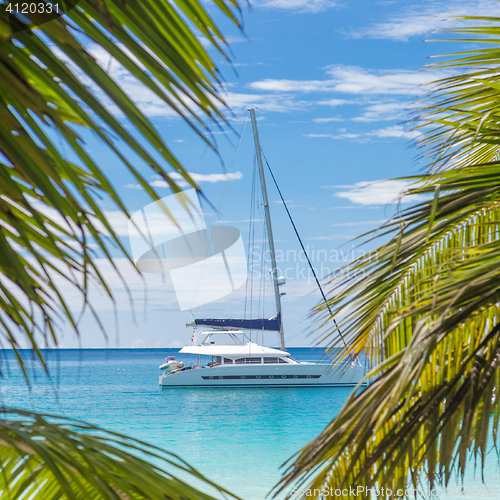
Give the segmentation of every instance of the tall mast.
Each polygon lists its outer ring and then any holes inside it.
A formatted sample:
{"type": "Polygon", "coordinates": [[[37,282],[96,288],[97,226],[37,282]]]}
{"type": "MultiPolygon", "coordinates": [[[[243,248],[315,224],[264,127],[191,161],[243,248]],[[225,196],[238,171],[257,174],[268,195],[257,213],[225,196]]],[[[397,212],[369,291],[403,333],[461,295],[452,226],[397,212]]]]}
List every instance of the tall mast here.
{"type": "Polygon", "coordinates": [[[272,267],[271,272],[273,280],[277,313],[280,319],[280,326],[279,335],[280,349],[284,352],[285,346],[283,324],[282,318],[281,297],[279,288],[277,270],[274,243],[271,222],[270,211],[267,193],[266,184],[263,165],[257,125],[255,114],[255,109],[251,108],[250,112],[252,123],[257,160],[261,183],[266,222],[271,258],[271,263],[272,267]]]}

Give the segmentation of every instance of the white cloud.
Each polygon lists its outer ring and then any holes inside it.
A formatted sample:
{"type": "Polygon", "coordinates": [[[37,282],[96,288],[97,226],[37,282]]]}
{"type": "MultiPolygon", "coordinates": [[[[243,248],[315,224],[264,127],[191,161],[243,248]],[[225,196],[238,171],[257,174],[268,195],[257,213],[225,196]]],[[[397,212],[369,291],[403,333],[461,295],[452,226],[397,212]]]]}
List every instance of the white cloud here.
{"type": "MultiPolygon", "coordinates": [[[[165,119],[179,117],[158,95],[149,89],[123,66],[108,52],[100,46],[92,45],[88,49],[102,68],[106,70],[111,77],[146,116],[153,118],[161,117],[165,119]]],[[[245,111],[251,106],[257,106],[261,111],[288,112],[305,106],[306,103],[296,102],[293,95],[272,95],[246,94],[229,91],[222,91],[221,96],[233,112],[245,111]]],[[[63,60],[68,62],[69,67],[78,77],[84,83],[90,87],[95,95],[108,110],[118,116],[122,115],[121,111],[91,79],[79,68],[72,64],[62,52],[56,49],[57,55],[63,60]]],[[[172,97],[168,90],[153,78],[159,89],[168,97],[172,97]]],[[[197,111],[189,99],[181,95],[180,99],[188,106],[197,111]]],[[[135,57],[123,45],[118,46],[137,63],[139,64],[135,57]]],[[[235,85],[227,81],[224,88],[229,89],[235,85]]],[[[243,39],[230,38],[230,42],[243,41],[243,39]]],[[[213,98],[214,105],[220,106],[220,103],[213,98]]]]}
{"type": "MultiPolygon", "coordinates": [[[[177,115],[161,98],[148,88],[113,57],[111,54],[98,44],[86,45],[86,49],[90,52],[97,62],[120,87],[144,114],[150,117],[176,117],[177,115]]],[[[54,47],[52,50],[84,84],[88,86],[97,99],[112,113],[118,116],[122,114],[119,109],[82,69],[77,66],[58,48],[54,47]]],[[[132,53],[122,44],[117,44],[117,50],[121,50],[137,64],[140,69],[146,71],[146,69],[132,53]]],[[[164,93],[169,95],[168,90],[163,87],[160,83],[153,79],[164,93]]],[[[186,98],[184,102],[188,102],[186,98]]]]}
{"type": "Polygon", "coordinates": [[[315,138],[334,138],[333,134],[320,134],[310,133],[308,134],[303,134],[304,137],[315,138]]]}
{"type": "MultiPolygon", "coordinates": [[[[214,183],[226,181],[239,180],[244,176],[241,172],[227,173],[224,174],[222,173],[202,174],[189,172],[189,174],[193,180],[197,183],[204,183],[202,182],[214,183]]],[[[180,173],[176,172],[169,173],[169,177],[176,181],[180,186],[186,186],[189,184],[184,181],[184,177],[180,173]]],[[[164,188],[168,188],[169,184],[165,180],[157,179],[149,184],[154,187],[164,188]]]]}
{"type": "Polygon", "coordinates": [[[336,122],[343,121],[343,119],[339,117],[330,117],[326,118],[317,118],[313,119],[313,122],[318,123],[323,123],[336,122]]]}
{"type": "Polygon", "coordinates": [[[255,0],[252,4],[257,7],[261,7],[271,9],[292,10],[290,11],[317,13],[337,6],[337,2],[333,0],[255,0]]]}
{"type": "MultiPolygon", "coordinates": [[[[248,41],[248,39],[242,37],[230,35],[225,37],[225,41],[229,44],[231,45],[237,43],[248,41]]],[[[207,38],[202,35],[198,37],[198,41],[203,45],[205,49],[209,49],[214,48],[214,46],[211,41],[207,38]]]]}
{"type": "Polygon", "coordinates": [[[372,104],[364,108],[362,116],[352,118],[353,121],[366,122],[389,120],[402,120],[407,116],[412,107],[409,103],[401,102],[377,102],[379,103],[372,104]]]}
{"type": "Polygon", "coordinates": [[[357,139],[361,137],[361,134],[351,133],[342,133],[337,136],[332,137],[335,139],[357,139]]]}
{"type": "MultiPolygon", "coordinates": [[[[232,173],[222,173],[202,174],[190,172],[188,173],[196,183],[202,183],[206,182],[210,183],[214,183],[227,181],[240,180],[244,176],[240,171],[232,173]]],[[[189,185],[181,174],[177,172],[173,172],[167,175],[176,182],[179,187],[185,187],[189,185]]],[[[171,186],[164,180],[159,178],[149,183],[150,186],[158,188],[168,188],[171,186]]],[[[132,189],[142,189],[141,184],[129,184],[124,186],[124,187],[132,189]]]]}
{"type": "MultiPolygon", "coordinates": [[[[88,299],[95,311],[99,312],[115,310],[138,314],[144,311],[158,307],[177,307],[177,301],[168,272],[164,275],[147,273],[140,275],[128,260],[124,258],[110,260],[104,259],[92,259],[92,264],[95,265],[113,295],[114,301],[110,299],[103,287],[96,284],[96,280],[90,275],[88,285],[88,299]]],[[[82,274],[69,269],[56,260],[50,259],[51,264],[60,269],[62,274],[48,271],[70,310],[77,315],[82,311],[84,303],[80,287],[82,286],[84,278],[82,274]]],[[[140,339],[138,339],[133,347],[141,347],[140,339]]],[[[49,295],[54,296],[52,290],[46,289],[49,295]]],[[[30,259],[30,263],[37,267],[37,263],[30,259]]]]}
{"type": "Polygon", "coordinates": [[[402,197],[402,193],[408,189],[412,184],[411,182],[402,180],[382,180],[371,182],[362,181],[353,185],[335,186],[324,186],[328,187],[343,189],[334,194],[335,197],[347,199],[353,203],[363,205],[384,205],[396,202],[407,203],[418,201],[425,198],[420,195],[415,195],[402,197]]]}
{"type": "MultiPolygon", "coordinates": [[[[146,116],[151,117],[174,117],[178,115],[154,92],[148,88],[122,65],[108,52],[100,46],[94,45],[88,48],[102,68],[106,70],[111,77],[146,116]]],[[[90,85],[96,95],[107,108],[113,113],[120,114],[118,109],[105,95],[100,89],[93,84],[90,85]]],[[[142,66],[132,53],[122,45],[118,45],[124,52],[140,66],[142,66]]],[[[170,93],[158,82],[156,82],[159,88],[167,95],[170,93]]],[[[84,77],[83,80],[89,80],[84,77]]],[[[74,71],[73,67],[70,68],[74,71]]]]}
{"type": "Polygon", "coordinates": [[[237,36],[231,35],[229,35],[225,37],[226,42],[230,44],[245,42],[248,42],[249,40],[248,38],[237,36]]]}
{"type": "Polygon", "coordinates": [[[388,221],[385,219],[378,220],[362,221],[360,221],[343,223],[331,224],[330,227],[350,227],[368,225],[379,225],[384,223],[388,221]]]}
{"type": "Polygon", "coordinates": [[[266,91],[279,92],[290,92],[294,91],[305,92],[310,92],[335,91],[335,83],[330,80],[293,80],[283,79],[279,80],[275,79],[266,79],[259,81],[250,83],[249,87],[253,89],[266,91]]]}
{"type": "MultiPolygon", "coordinates": [[[[57,230],[56,226],[62,227],[64,231],[68,230],[76,234],[81,232],[69,218],[65,218],[55,209],[28,196],[28,200],[34,208],[46,216],[48,220],[45,224],[51,225],[51,231],[57,230]]],[[[128,217],[122,211],[116,210],[103,210],[105,217],[118,236],[128,236],[128,217]]],[[[103,235],[109,235],[108,230],[96,217],[88,216],[95,229],[103,235]]],[[[86,231],[86,235],[90,236],[90,232],[86,231]]],[[[64,240],[69,244],[71,240],[64,240]]],[[[63,239],[65,235],[61,235],[63,239]]]]}
{"type": "MultiPolygon", "coordinates": [[[[233,173],[220,173],[202,174],[190,172],[189,174],[192,179],[196,182],[204,182],[215,183],[225,181],[240,180],[243,176],[242,172],[238,171],[233,173]]],[[[183,179],[182,175],[178,172],[174,172],[170,174],[171,178],[175,180],[179,180],[183,179]]]]}
{"type": "Polygon", "coordinates": [[[350,133],[328,134],[319,134],[311,133],[309,134],[304,134],[304,137],[315,138],[326,138],[338,140],[347,140],[360,139],[362,136],[362,134],[350,133]]]}
{"type": "Polygon", "coordinates": [[[400,17],[395,17],[390,21],[383,23],[376,24],[371,27],[353,34],[357,37],[365,36],[373,38],[391,39],[399,41],[407,41],[410,37],[427,34],[437,29],[443,29],[450,26],[450,22],[438,15],[426,14],[414,14],[404,15],[400,17]]]}
{"type": "Polygon", "coordinates": [[[373,131],[367,134],[368,135],[377,137],[382,138],[403,138],[412,139],[418,137],[420,134],[420,132],[413,130],[405,130],[401,125],[396,125],[373,131]]]}
{"type": "Polygon", "coordinates": [[[340,130],[338,134],[326,133],[313,133],[303,134],[304,137],[315,138],[327,138],[337,140],[353,140],[359,142],[365,142],[370,141],[374,138],[385,139],[393,138],[400,139],[413,139],[419,136],[419,132],[412,130],[406,130],[400,125],[393,126],[390,126],[385,128],[363,133],[354,133],[346,132],[345,129],[340,130]]]}
{"type": "Polygon", "coordinates": [[[332,99],[319,101],[317,104],[329,106],[333,107],[346,104],[351,104],[354,102],[343,99],[338,99],[334,98],[332,99]]]}
{"type": "Polygon", "coordinates": [[[442,76],[442,74],[437,72],[429,72],[402,70],[372,70],[356,67],[337,65],[329,68],[327,74],[332,77],[332,82],[334,82],[336,91],[347,93],[369,95],[385,94],[390,95],[403,95],[421,93],[420,86],[429,82],[442,76]]]}
{"type": "MultiPolygon", "coordinates": [[[[412,37],[428,34],[436,30],[440,30],[452,27],[459,27],[465,25],[464,21],[453,19],[454,16],[473,16],[482,15],[490,17],[500,16],[500,6],[497,0],[486,0],[467,1],[459,0],[450,0],[445,2],[422,1],[418,7],[410,7],[393,15],[385,22],[374,24],[367,28],[352,33],[354,37],[365,37],[388,39],[399,41],[406,41],[412,37]]],[[[467,21],[468,26],[472,21],[467,21]]]]}
{"type": "Polygon", "coordinates": [[[146,345],[144,340],[140,339],[137,339],[133,341],[131,345],[132,348],[144,348],[146,345]]]}
{"type": "Polygon", "coordinates": [[[228,105],[234,112],[241,111],[245,111],[250,107],[257,107],[261,111],[286,113],[287,112],[304,108],[311,104],[304,101],[296,101],[293,94],[268,94],[264,95],[254,94],[249,94],[230,92],[224,94],[224,99],[228,105]]]}
{"type": "MultiPolygon", "coordinates": [[[[335,65],[327,68],[326,72],[327,78],[323,80],[309,80],[267,79],[250,83],[249,87],[253,89],[272,92],[336,92],[363,95],[410,95],[423,92],[420,86],[437,79],[446,76],[444,71],[383,70],[372,70],[353,66],[335,65]]],[[[332,100],[319,102],[325,105],[337,105],[342,104],[332,100]]]]}

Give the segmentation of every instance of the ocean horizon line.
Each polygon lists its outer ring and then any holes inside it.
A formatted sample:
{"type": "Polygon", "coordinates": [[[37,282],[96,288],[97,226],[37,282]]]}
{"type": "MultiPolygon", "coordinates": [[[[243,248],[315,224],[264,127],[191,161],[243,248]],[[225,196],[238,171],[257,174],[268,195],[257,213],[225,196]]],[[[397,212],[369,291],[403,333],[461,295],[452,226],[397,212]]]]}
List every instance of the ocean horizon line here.
{"type": "MultiPolygon", "coordinates": [[[[80,347],[56,347],[49,348],[40,348],[39,351],[64,350],[134,350],[138,351],[145,350],[164,350],[168,349],[177,350],[181,349],[186,346],[178,347],[80,347]]],[[[326,346],[291,346],[287,348],[294,349],[326,349],[326,346]]],[[[33,349],[31,348],[20,347],[16,350],[25,351],[33,351],[33,349]]],[[[5,347],[1,349],[5,351],[11,350],[15,350],[11,347],[5,347]]]]}

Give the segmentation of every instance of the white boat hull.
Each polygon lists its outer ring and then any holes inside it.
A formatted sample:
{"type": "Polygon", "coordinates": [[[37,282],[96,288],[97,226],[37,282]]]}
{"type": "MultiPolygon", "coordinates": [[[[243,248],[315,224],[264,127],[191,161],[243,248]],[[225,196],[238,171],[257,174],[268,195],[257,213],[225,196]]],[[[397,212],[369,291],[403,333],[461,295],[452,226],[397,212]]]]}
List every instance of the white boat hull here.
{"type": "Polygon", "coordinates": [[[323,364],[305,364],[291,364],[267,365],[263,364],[249,365],[222,365],[214,367],[196,367],[162,375],[159,379],[159,385],[163,387],[339,387],[343,386],[352,387],[357,385],[362,379],[365,374],[365,368],[358,365],[354,366],[323,364]]]}

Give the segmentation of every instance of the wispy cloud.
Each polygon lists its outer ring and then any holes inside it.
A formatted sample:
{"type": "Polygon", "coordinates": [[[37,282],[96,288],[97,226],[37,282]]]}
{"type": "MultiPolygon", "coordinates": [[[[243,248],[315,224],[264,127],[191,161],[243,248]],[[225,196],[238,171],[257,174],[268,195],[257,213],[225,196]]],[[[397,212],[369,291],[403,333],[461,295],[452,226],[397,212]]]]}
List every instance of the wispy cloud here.
{"type": "Polygon", "coordinates": [[[319,101],[318,102],[317,104],[322,105],[330,106],[333,107],[346,104],[351,104],[354,102],[349,100],[333,98],[332,99],[319,101]]]}
{"type": "Polygon", "coordinates": [[[397,102],[392,101],[388,102],[380,102],[366,106],[363,111],[361,116],[359,116],[352,118],[353,121],[366,122],[393,120],[402,120],[408,113],[412,109],[412,105],[406,102],[397,102]]]}
{"type": "MultiPolygon", "coordinates": [[[[168,273],[162,274],[145,273],[141,276],[126,258],[110,261],[106,259],[93,259],[93,265],[95,265],[106,282],[107,286],[113,295],[113,302],[103,288],[97,285],[93,279],[89,279],[89,291],[88,296],[94,310],[101,312],[117,310],[131,313],[135,310],[135,313],[156,307],[178,307],[173,288],[168,273]]],[[[82,274],[74,274],[75,281],[74,283],[54,273],[54,279],[70,310],[77,312],[82,311],[83,303],[81,292],[77,287],[83,279],[82,274]]],[[[62,274],[69,271],[61,266],[62,274]]],[[[58,262],[53,263],[58,266],[58,262]]]]}
{"type": "MultiPolygon", "coordinates": [[[[249,87],[256,90],[272,92],[300,92],[304,93],[319,92],[333,92],[362,95],[413,95],[422,92],[421,86],[431,81],[441,78],[445,75],[445,71],[430,71],[426,72],[406,70],[387,70],[369,69],[353,66],[336,65],[327,67],[326,72],[327,79],[321,80],[309,80],[267,79],[250,83],[249,87]]],[[[336,105],[343,104],[333,99],[329,101],[319,101],[324,105],[336,105]]]]}
{"type": "Polygon", "coordinates": [[[417,7],[409,7],[394,14],[384,22],[374,24],[366,28],[352,32],[353,37],[366,37],[388,39],[399,41],[406,41],[413,37],[425,35],[434,31],[451,27],[460,27],[464,22],[453,18],[459,16],[471,16],[482,15],[491,17],[500,15],[500,4],[494,0],[478,0],[474,1],[452,0],[445,2],[437,2],[430,0],[424,1],[417,7]]]}
{"type": "Polygon", "coordinates": [[[310,13],[318,13],[337,6],[337,2],[333,0],[256,0],[252,3],[255,7],[259,7],[273,9],[285,10],[303,13],[309,12],[310,13]]]}
{"type": "Polygon", "coordinates": [[[360,221],[343,223],[331,224],[330,227],[352,227],[368,225],[379,225],[384,223],[388,221],[385,219],[378,219],[380,220],[360,221]]]}
{"type": "Polygon", "coordinates": [[[329,138],[333,139],[335,135],[331,134],[324,134],[310,133],[308,134],[303,134],[304,137],[315,138],[329,138]]]}
{"type": "Polygon", "coordinates": [[[303,134],[304,137],[315,138],[325,138],[337,140],[348,140],[360,142],[367,142],[373,140],[374,138],[383,139],[395,138],[398,139],[413,139],[419,136],[419,132],[412,130],[405,130],[403,126],[399,125],[395,125],[362,133],[352,132],[348,132],[342,129],[337,133],[313,133],[303,134]]]}
{"type": "MultiPolygon", "coordinates": [[[[238,171],[233,173],[220,173],[202,174],[190,172],[189,174],[192,179],[196,182],[203,183],[203,182],[214,183],[227,181],[238,180],[242,179],[243,173],[238,171]]],[[[181,174],[177,172],[174,172],[169,175],[172,179],[177,180],[182,180],[183,178],[181,174]]],[[[153,183],[150,184],[154,185],[153,183]]]]}
{"type": "Polygon", "coordinates": [[[228,92],[223,95],[226,102],[234,112],[247,110],[250,107],[258,107],[260,111],[285,113],[290,111],[302,109],[306,108],[310,103],[303,101],[296,100],[294,95],[286,93],[280,94],[249,94],[232,92],[228,92]]]}
{"type": "MultiPolygon", "coordinates": [[[[232,44],[244,42],[248,41],[248,39],[242,37],[230,35],[225,37],[225,41],[229,44],[231,45],[232,44]]],[[[200,42],[206,49],[214,47],[212,43],[209,39],[204,36],[201,35],[197,38],[200,42]]]]}
{"type": "Polygon", "coordinates": [[[418,137],[420,134],[420,132],[413,130],[406,130],[400,125],[394,125],[396,126],[391,126],[381,129],[372,131],[366,135],[381,138],[399,138],[412,139],[418,137]]]}
{"type": "Polygon", "coordinates": [[[338,140],[343,140],[341,139],[347,140],[360,139],[362,136],[362,134],[351,133],[327,134],[322,134],[310,133],[308,134],[303,134],[304,137],[315,138],[326,138],[338,140]]]}
{"type": "MultiPolygon", "coordinates": [[[[197,183],[215,183],[227,181],[239,180],[243,178],[243,173],[238,171],[233,173],[218,173],[204,174],[189,172],[190,177],[197,183]]],[[[189,185],[181,174],[177,172],[173,172],[168,175],[171,179],[176,181],[179,186],[184,187],[189,185]]],[[[169,184],[164,179],[158,178],[149,183],[152,187],[161,188],[170,188],[169,184]]],[[[143,189],[139,184],[129,184],[124,186],[124,187],[132,189],[143,189]]]]}
{"type": "Polygon", "coordinates": [[[396,202],[407,203],[415,202],[424,199],[422,195],[401,196],[412,184],[411,182],[402,180],[381,180],[370,182],[364,181],[351,185],[323,186],[341,190],[333,194],[335,197],[346,199],[356,204],[363,205],[384,205],[396,202]]]}
{"type": "MultiPolygon", "coordinates": [[[[111,77],[144,114],[150,118],[172,119],[179,117],[157,94],[148,88],[122,65],[108,52],[103,48],[95,44],[87,48],[96,59],[101,67],[106,70],[111,77]]],[[[272,93],[239,93],[234,91],[235,84],[226,81],[221,96],[232,110],[236,113],[245,110],[250,106],[257,106],[261,111],[276,112],[287,112],[305,107],[307,103],[296,100],[293,93],[283,93],[279,95],[272,93]]],[[[122,114],[119,109],[106,95],[84,72],[69,61],[60,50],[56,49],[57,55],[68,62],[69,67],[92,91],[108,110],[118,116],[122,114]]],[[[156,84],[159,91],[164,93],[167,97],[172,97],[168,90],[158,81],[152,78],[156,84]]],[[[118,45],[125,53],[138,62],[125,46],[118,45]]],[[[180,96],[184,103],[189,107],[193,107],[189,98],[180,96]]],[[[244,40],[236,37],[229,37],[230,44],[244,40]]],[[[212,98],[214,105],[219,106],[219,102],[212,98]]],[[[141,66],[144,71],[147,69],[141,66]]]]}
{"type": "Polygon", "coordinates": [[[330,80],[304,80],[274,79],[267,79],[250,83],[249,87],[256,90],[276,92],[290,92],[294,91],[303,92],[327,92],[335,91],[335,84],[330,80]]]}
{"type": "Polygon", "coordinates": [[[338,117],[317,118],[313,119],[312,121],[316,123],[326,123],[335,122],[344,121],[344,119],[340,117],[336,116],[338,117]]]}

